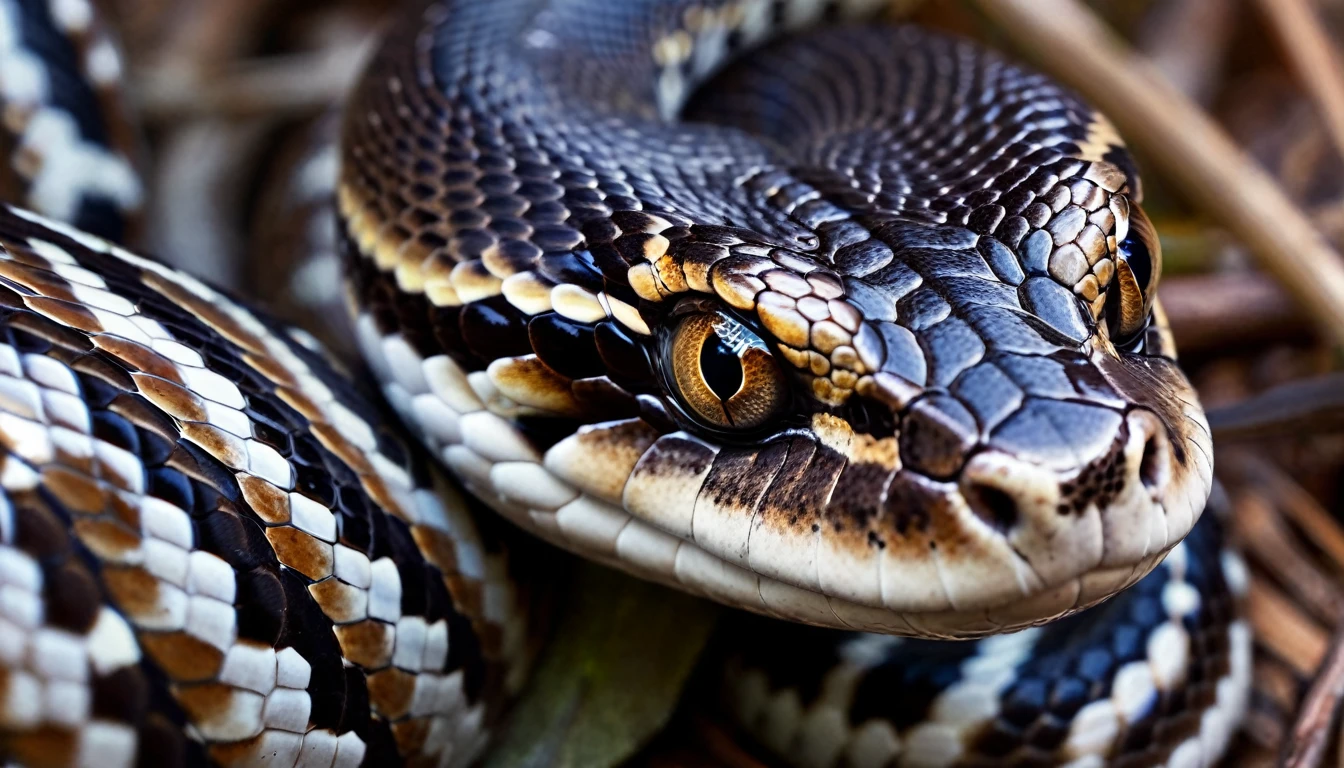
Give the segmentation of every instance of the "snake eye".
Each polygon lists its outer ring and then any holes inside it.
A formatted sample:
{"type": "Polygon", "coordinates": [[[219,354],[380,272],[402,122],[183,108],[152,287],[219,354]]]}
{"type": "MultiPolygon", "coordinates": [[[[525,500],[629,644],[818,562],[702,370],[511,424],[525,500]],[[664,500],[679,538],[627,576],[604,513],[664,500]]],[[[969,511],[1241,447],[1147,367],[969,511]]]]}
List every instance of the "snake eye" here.
{"type": "Polygon", "coordinates": [[[1112,341],[1119,345],[1128,344],[1147,327],[1161,271],[1161,248],[1155,229],[1140,207],[1134,205],[1129,208],[1128,224],[1117,247],[1116,272],[1109,290],[1106,306],[1106,317],[1112,341]]]}
{"type": "Polygon", "coordinates": [[[743,324],[722,312],[698,312],[683,317],[670,335],[667,349],[672,381],[677,394],[693,414],[708,425],[720,429],[744,430],[759,426],[780,410],[786,399],[787,385],[782,371],[763,341],[743,324]]]}

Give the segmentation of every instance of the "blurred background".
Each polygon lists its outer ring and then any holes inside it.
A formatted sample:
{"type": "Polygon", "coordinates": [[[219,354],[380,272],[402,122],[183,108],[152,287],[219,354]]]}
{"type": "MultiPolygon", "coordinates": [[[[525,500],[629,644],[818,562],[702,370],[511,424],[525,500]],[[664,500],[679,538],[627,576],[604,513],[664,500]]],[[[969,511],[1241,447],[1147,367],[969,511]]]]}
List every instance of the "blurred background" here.
{"type": "MultiPolygon", "coordinates": [[[[975,38],[1019,56],[1071,83],[1107,111],[1134,146],[1144,175],[1145,205],[1161,236],[1166,261],[1161,293],[1186,367],[1209,407],[1225,406],[1216,463],[1255,576],[1248,609],[1258,631],[1257,694],[1231,764],[1273,764],[1281,750],[1299,750],[1332,722],[1301,705],[1305,695],[1332,712],[1338,696],[1332,637],[1344,620],[1344,532],[1337,521],[1343,508],[1344,383],[1315,378],[1339,369],[1344,305],[1319,286],[1332,281],[1344,243],[1344,0],[1096,0],[1090,3],[905,0],[893,3],[891,14],[975,38]],[[1101,20],[1091,31],[1114,47],[1101,48],[1066,24],[1042,24],[1041,8],[1057,19],[1101,20]],[[1312,380],[1308,388],[1246,402],[1280,385],[1312,380]],[[1249,211],[1278,211],[1286,202],[1297,214],[1255,218],[1249,211]]],[[[101,0],[126,53],[125,99],[147,128],[139,153],[150,181],[141,237],[151,251],[184,268],[263,301],[349,355],[329,204],[336,167],[337,107],[394,3],[390,0],[101,0]]],[[[768,763],[712,722],[699,698],[689,695],[662,736],[636,759],[643,764],[756,766],[768,763]]],[[[1334,761],[1338,738],[1331,733],[1323,748],[1334,761]]]]}

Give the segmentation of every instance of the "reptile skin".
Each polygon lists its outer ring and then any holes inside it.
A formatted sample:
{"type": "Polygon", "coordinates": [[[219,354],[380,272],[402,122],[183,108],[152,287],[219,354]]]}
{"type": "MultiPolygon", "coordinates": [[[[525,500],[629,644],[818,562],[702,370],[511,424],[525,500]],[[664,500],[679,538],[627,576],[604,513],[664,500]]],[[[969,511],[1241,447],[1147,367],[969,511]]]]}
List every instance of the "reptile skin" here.
{"type": "Polygon", "coordinates": [[[478,758],[526,677],[537,636],[535,573],[493,513],[582,556],[743,609],[726,619],[703,669],[723,692],[719,712],[776,758],[797,766],[1210,765],[1223,753],[1245,706],[1250,674],[1250,634],[1238,611],[1246,573],[1205,506],[1213,476],[1208,429],[1153,297],[1162,262],[1133,163],[1107,120],[1058,84],[967,42],[872,20],[878,0],[455,0],[408,3],[346,105],[330,211],[306,182],[295,216],[335,215],[358,343],[389,404],[418,435],[418,446],[307,335],[220,291],[114,244],[138,232],[141,189],[115,81],[121,64],[92,6],[77,0],[0,0],[1,194],[40,213],[0,206],[0,759],[22,765],[468,765],[478,758]]]}
{"type": "Polygon", "coordinates": [[[1138,176],[1108,121],[1060,87],[974,46],[907,27],[834,26],[769,46],[725,73],[681,114],[684,99],[734,50],[856,3],[635,3],[597,13],[589,2],[438,2],[405,17],[376,58],[347,107],[338,198],[363,350],[393,404],[471,491],[514,522],[582,555],[758,613],[826,626],[935,637],[973,637],[1036,624],[1096,603],[1147,574],[1198,519],[1213,477],[1209,434],[1195,394],[1178,367],[1160,312],[1130,339],[1109,338],[1105,305],[1119,298],[1118,244],[1141,223],[1138,176]],[[679,328],[725,319],[733,343],[756,350],[744,387],[780,391],[767,418],[753,425],[755,400],[737,414],[747,429],[710,424],[689,405],[675,342],[679,328]]]}

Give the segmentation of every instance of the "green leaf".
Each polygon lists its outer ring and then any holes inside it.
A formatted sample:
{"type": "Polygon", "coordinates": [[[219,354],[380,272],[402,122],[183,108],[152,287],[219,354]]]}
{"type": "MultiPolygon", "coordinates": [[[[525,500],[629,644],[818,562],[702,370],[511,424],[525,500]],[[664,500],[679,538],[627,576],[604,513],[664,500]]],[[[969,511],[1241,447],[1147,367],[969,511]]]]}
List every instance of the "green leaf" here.
{"type": "Polygon", "coordinates": [[[675,709],[683,687],[707,641],[721,609],[715,604],[584,562],[577,570],[559,614],[559,623],[528,686],[485,762],[486,768],[599,767],[617,765],[633,755],[665,725],[675,709]]]}

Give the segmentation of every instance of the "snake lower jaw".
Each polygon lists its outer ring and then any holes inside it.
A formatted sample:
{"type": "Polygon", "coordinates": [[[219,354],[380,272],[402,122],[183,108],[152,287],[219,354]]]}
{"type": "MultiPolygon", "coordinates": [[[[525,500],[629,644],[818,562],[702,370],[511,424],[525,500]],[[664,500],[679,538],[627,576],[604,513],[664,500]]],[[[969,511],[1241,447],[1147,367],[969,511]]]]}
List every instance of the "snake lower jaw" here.
{"type": "MultiPolygon", "coordinates": [[[[849,557],[853,550],[820,540],[814,545],[812,579],[778,568],[781,549],[798,547],[771,542],[768,526],[758,526],[747,535],[757,557],[742,549],[724,553],[709,550],[709,542],[679,537],[611,502],[583,494],[554,513],[531,509],[495,478],[502,473],[483,466],[481,472],[462,475],[470,491],[511,520],[554,544],[628,573],[764,615],[826,627],[937,639],[973,639],[1047,623],[1100,603],[1139,581],[1156,567],[1197,521],[1207,495],[1209,473],[1203,464],[1193,472],[1171,473],[1160,490],[1141,482],[1148,435],[1139,433],[1125,443],[1124,467],[1135,481],[1103,510],[1093,503],[1079,515],[1060,513],[1057,502],[1061,483],[1053,472],[1054,502],[1022,511],[1023,518],[1040,517],[1010,533],[992,529],[951,486],[944,486],[958,500],[946,506],[939,546],[928,547],[924,538],[899,557],[894,543],[885,549],[867,547],[860,558],[849,557]],[[961,534],[949,535],[946,526],[959,526],[961,534]],[[869,574],[866,579],[853,577],[860,570],[869,574]]],[[[988,453],[970,468],[967,476],[984,480],[980,470],[995,462],[988,453]]],[[[1017,478],[1029,476],[1019,465],[1008,474],[1017,478]]],[[[1146,414],[1130,420],[1149,424],[1146,414]]]]}
{"type": "Polygon", "coordinates": [[[1053,463],[992,445],[972,454],[955,479],[936,481],[903,466],[894,444],[841,430],[816,443],[800,437],[753,449],[748,460],[683,432],[661,434],[638,418],[587,426],[541,453],[531,449],[511,422],[469,391],[466,376],[444,355],[420,361],[395,337],[381,340],[363,323],[366,352],[379,370],[422,369],[430,386],[405,373],[387,393],[408,420],[419,425],[422,439],[477,496],[520,526],[568,550],[636,575],[764,615],[823,626],[922,637],[971,638],[1044,623],[1102,601],[1147,574],[1192,527],[1206,501],[1212,474],[1203,416],[1192,398],[1164,401],[1161,413],[1134,402],[1124,416],[1112,410],[1091,461],[1060,458],[1053,463]],[[828,496],[788,480],[784,467],[803,459],[818,466],[841,463],[828,496]],[[865,471],[881,485],[880,502],[860,510],[850,503],[865,497],[865,471]],[[433,404],[455,428],[446,430],[418,418],[433,404]]]}

